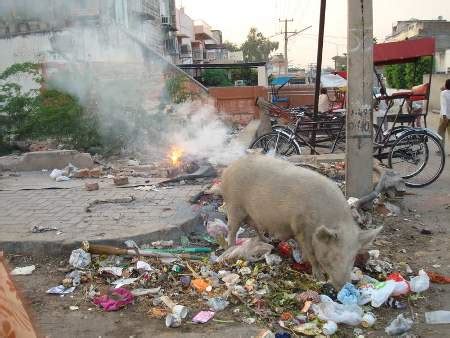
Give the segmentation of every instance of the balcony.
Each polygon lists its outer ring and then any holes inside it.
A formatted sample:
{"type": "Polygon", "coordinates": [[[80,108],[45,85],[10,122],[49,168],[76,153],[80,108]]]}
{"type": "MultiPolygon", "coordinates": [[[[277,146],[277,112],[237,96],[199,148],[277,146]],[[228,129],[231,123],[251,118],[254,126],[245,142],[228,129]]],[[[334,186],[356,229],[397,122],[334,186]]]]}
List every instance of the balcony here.
{"type": "Polygon", "coordinates": [[[214,40],[216,44],[217,42],[214,38],[211,28],[208,24],[201,20],[195,21],[194,28],[195,38],[198,40],[214,40]]]}
{"type": "Polygon", "coordinates": [[[160,16],[160,8],[158,0],[129,0],[128,5],[129,9],[137,15],[141,17],[145,20],[154,20],[160,16]]]}
{"type": "Polygon", "coordinates": [[[203,54],[203,49],[197,48],[193,48],[192,53],[192,57],[194,61],[202,61],[204,59],[203,54]]]}

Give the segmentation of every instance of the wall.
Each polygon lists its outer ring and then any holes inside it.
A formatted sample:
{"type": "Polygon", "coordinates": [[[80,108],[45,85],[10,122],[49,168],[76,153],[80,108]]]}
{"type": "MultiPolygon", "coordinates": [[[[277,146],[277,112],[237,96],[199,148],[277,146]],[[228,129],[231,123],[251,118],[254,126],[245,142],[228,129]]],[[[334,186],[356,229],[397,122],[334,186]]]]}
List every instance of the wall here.
{"type": "MultiPolygon", "coordinates": [[[[309,84],[299,85],[287,85],[280,90],[278,94],[279,97],[288,97],[290,106],[294,106],[314,105],[314,85],[309,84]]],[[[269,89],[269,95],[271,92],[270,87],[269,89]]]]}
{"type": "MultiPolygon", "coordinates": [[[[438,113],[440,109],[440,92],[441,92],[440,88],[444,86],[445,81],[450,78],[450,74],[433,74],[432,78],[430,98],[430,104],[429,113],[433,111],[434,110],[438,113]]],[[[423,78],[423,82],[426,83],[428,82],[428,76],[430,75],[424,74],[423,78]]]]}
{"type": "Polygon", "coordinates": [[[257,96],[267,98],[267,90],[265,87],[257,86],[243,86],[239,87],[209,87],[209,93],[212,98],[219,113],[224,119],[241,124],[246,124],[259,115],[259,109],[255,104],[257,96]]]}

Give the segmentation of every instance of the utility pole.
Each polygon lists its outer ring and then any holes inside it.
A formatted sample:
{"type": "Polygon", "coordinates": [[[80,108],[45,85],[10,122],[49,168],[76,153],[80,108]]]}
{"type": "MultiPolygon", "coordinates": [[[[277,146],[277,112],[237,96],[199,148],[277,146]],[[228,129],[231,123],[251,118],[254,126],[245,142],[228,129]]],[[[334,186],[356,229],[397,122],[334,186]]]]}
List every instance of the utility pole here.
{"type": "Polygon", "coordinates": [[[348,58],[347,62],[348,78],[346,132],[346,196],[360,197],[369,193],[372,189],[373,152],[372,133],[372,121],[373,117],[372,106],[373,66],[373,15],[372,0],[348,0],[348,58]]]}
{"type": "Polygon", "coordinates": [[[288,29],[288,22],[293,22],[293,19],[288,19],[284,18],[286,19],[279,19],[279,22],[284,22],[285,25],[284,32],[282,31],[278,34],[273,35],[275,36],[280,34],[284,34],[284,50],[285,66],[285,70],[284,71],[286,75],[288,72],[288,57],[287,52],[288,40],[292,37],[312,27],[313,26],[309,26],[299,31],[295,30],[294,32],[289,32],[288,29]]]}
{"type": "Polygon", "coordinates": [[[283,20],[279,19],[279,22],[284,22],[285,26],[284,31],[284,49],[285,67],[285,74],[289,73],[288,72],[288,58],[287,53],[288,37],[288,33],[293,33],[295,34],[297,32],[288,32],[288,22],[293,22],[293,19],[286,19],[286,18],[283,20]]]}
{"type": "MultiPolygon", "coordinates": [[[[326,5],[326,0],[321,0],[320,10],[319,27],[318,43],[317,54],[317,59],[315,81],[315,85],[314,108],[314,118],[317,119],[318,111],[319,94],[321,82],[322,55],[323,51],[324,27],[325,23],[326,5]]],[[[313,124],[313,128],[311,136],[311,145],[312,143],[311,155],[316,153],[315,149],[316,137],[316,124],[313,124]]]]}

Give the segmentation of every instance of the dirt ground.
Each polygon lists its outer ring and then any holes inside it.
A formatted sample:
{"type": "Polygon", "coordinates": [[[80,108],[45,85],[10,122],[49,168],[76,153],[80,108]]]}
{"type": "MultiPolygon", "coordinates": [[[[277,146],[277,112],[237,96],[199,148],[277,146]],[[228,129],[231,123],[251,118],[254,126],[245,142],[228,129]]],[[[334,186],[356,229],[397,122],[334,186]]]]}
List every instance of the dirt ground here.
{"type": "MultiPolygon", "coordinates": [[[[233,314],[231,309],[217,314],[215,319],[227,322],[212,321],[206,324],[198,325],[185,322],[179,329],[167,329],[164,324],[164,320],[152,319],[146,314],[148,307],[140,302],[120,311],[109,313],[100,311],[91,303],[85,300],[82,289],[78,288],[71,296],[60,297],[44,294],[47,289],[58,284],[65,274],[57,269],[66,265],[68,257],[45,258],[14,256],[9,258],[11,267],[29,264],[36,264],[37,268],[31,276],[17,276],[16,281],[29,303],[35,320],[42,334],[51,337],[164,337],[168,336],[199,337],[223,337],[227,336],[244,337],[256,336],[261,330],[270,328],[263,323],[248,325],[241,322],[242,314],[233,314]],[[80,310],[72,311],[68,308],[72,305],[78,305],[80,310]]],[[[431,186],[420,189],[409,190],[410,194],[401,201],[402,213],[399,217],[387,217],[376,221],[385,226],[374,247],[380,250],[382,257],[387,257],[394,263],[406,262],[416,274],[419,269],[450,275],[449,226],[450,206],[450,171],[447,165],[441,178],[431,186]],[[432,234],[422,234],[423,229],[429,230],[432,234]]],[[[414,318],[414,327],[409,333],[419,337],[450,337],[450,325],[430,325],[425,323],[424,313],[428,311],[441,310],[450,310],[450,285],[431,284],[430,289],[423,293],[423,298],[410,302],[406,310],[399,310],[383,307],[374,311],[379,319],[372,329],[363,330],[366,337],[386,337],[384,329],[392,319],[401,313],[414,318]]],[[[353,328],[345,325],[339,325],[338,337],[353,337],[353,328]]],[[[276,328],[271,329],[276,332],[276,328]]]]}

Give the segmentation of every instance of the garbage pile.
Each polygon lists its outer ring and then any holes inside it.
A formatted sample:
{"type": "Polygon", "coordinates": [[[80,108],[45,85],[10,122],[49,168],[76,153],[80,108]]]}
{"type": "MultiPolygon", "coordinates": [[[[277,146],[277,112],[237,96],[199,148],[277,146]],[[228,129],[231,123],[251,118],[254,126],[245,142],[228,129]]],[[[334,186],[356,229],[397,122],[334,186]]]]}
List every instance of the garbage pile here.
{"type": "MultiPolygon", "coordinates": [[[[131,305],[151,317],[165,320],[166,327],[175,328],[187,323],[228,322],[260,323],[267,326],[274,338],[276,332],[305,335],[332,335],[341,327],[348,325],[368,330],[376,324],[378,312],[383,306],[403,310],[406,306],[406,295],[422,293],[428,289],[430,281],[428,274],[422,270],[408,280],[398,272],[392,272],[392,265],[383,265],[377,250],[357,257],[352,275],[352,283],[348,283],[340,290],[336,290],[329,284],[314,280],[311,275],[311,266],[302,257],[301,250],[295,241],[265,243],[256,238],[238,238],[237,246],[224,250],[218,245],[227,233],[226,224],[217,219],[209,221],[204,231],[210,234],[193,234],[190,238],[182,237],[178,245],[171,241],[159,241],[139,247],[132,241],[126,241],[126,247],[121,248],[84,242],[82,247],[73,251],[69,259],[70,269],[60,284],[48,290],[49,294],[65,295],[81,288],[87,302],[94,304],[102,311],[116,311],[131,305]]],[[[386,329],[386,334],[397,335],[409,331],[414,323],[401,312],[386,329]]]]}

